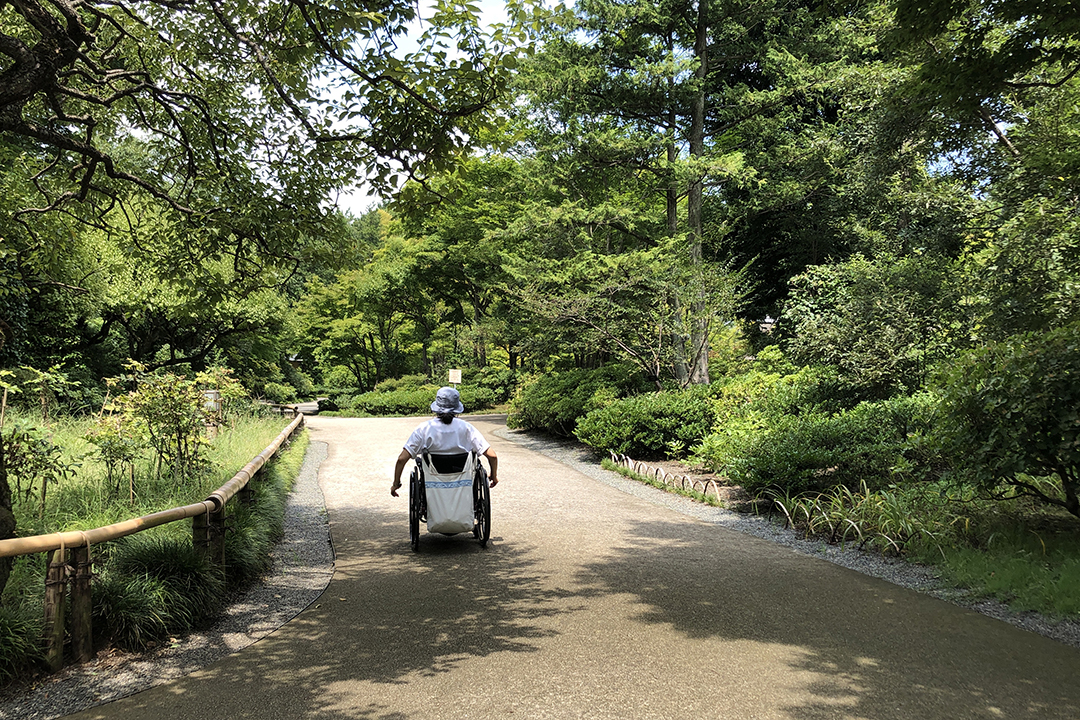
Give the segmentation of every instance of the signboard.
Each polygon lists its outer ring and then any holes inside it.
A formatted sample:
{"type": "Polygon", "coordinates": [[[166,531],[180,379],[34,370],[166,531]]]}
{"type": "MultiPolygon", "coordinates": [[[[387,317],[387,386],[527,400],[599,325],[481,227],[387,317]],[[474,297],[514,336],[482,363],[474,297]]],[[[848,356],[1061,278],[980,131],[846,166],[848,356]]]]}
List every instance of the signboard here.
{"type": "Polygon", "coordinates": [[[449,369],[449,382],[452,384],[461,384],[461,369],[449,369]]]}

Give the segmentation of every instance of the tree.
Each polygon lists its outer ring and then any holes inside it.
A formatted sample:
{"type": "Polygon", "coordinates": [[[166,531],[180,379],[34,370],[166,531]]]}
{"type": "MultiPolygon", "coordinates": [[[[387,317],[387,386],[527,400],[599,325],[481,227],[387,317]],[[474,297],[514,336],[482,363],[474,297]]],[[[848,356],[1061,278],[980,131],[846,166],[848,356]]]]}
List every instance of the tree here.
{"type": "MultiPolygon", "coordinates": [[[[206,292],[206,263],[231,263],[236,277],[282,282],[311,256],[307,246],[342,230],[326,199],[336,190],[362,180],[385,191],[452,165],[485,121],[513,66],[520,34],[510,26],[481,31],[477,7],[452,0],[437,3],[416,41],[418,50],[405,54],[397,44],[420,21],[413,5],[390,0],[376,2],[284,0],[262,3],[185,0],[116,1],[22,0],[0,4],[0,167],[5,193],[0,202],[0,292],[9,291],[17,314],[23,299],[45,285],[78,294],[90,289],[56,271],[60,258],[78,253],[70,227],[80,222],[152,250],[158,271],[170,281],[206,292]],[[147,235],[146,215],[154,216],[155,235],[147,235]]],[[[510,16],[517,18],[525,9],[514,3],[510,16]]],[[[19,316],[0,317],[13,328],[19,316]]]]}
{"type": "Polygon", "coordinates": [[[937,420],[938,432],[944,450],[956,459],[954,475],[960,481],[971,482],[1003,499],[1027,496],[1050,505],[1057,506],[1080,518],[1080,382],[1080,325],[1074,323],[1049,332],[1028,333],[972,351],[958,358],[941,378],[942,401],[937,420]]]}
{"type": "Polygon", "coordinates": [[[952,355],[966,343],[969,324],[959,303],[960,294],[954,268],[919,256],[899,257],[882,255],[872,261],[858,254],[842,263],[818,265],[791,279],[792,292],[780,321],[781,328],[791,337],[785,342],[793,360],[807,365],[831,365],[839,369],[847,381],[866,398],[881,399],[897,394],[914,392],[922,387],[932,367],[952,355]]]}

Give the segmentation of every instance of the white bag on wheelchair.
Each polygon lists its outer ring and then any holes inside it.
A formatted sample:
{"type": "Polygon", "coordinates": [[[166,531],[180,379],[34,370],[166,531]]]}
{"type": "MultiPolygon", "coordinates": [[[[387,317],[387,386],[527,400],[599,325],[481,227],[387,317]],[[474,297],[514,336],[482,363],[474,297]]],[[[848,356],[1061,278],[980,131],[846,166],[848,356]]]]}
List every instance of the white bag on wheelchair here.
{"type": "Polygon", "coordinates": [[[427,526],[429,532],[452,534],[472,531],[475,523],[474,517],[473,479],[475,474],[477,459],[475,453],[469,453],[463,469],[460,473],[437,474],[428,457],[422,457],[427,507],[427,526]]]}

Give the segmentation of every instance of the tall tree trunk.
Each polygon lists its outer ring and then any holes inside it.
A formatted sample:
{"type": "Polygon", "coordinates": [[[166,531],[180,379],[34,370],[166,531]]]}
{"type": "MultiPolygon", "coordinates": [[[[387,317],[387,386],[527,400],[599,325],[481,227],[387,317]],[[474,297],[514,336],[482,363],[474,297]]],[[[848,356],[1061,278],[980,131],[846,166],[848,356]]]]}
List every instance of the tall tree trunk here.
{"type": "MultiPolygon", "coordinates": [[[[708,0],[699,0],[695,42],[695,53],[699,62],[695,75],[699,84],[692,105],[689,145],[691,158],[701,157],[704,152],[705,81],[708,71],[708,44],[707,30],[708,0]]],[[[691,306],[691,341],[692,355],[690,373],[690,382],[696,384],[709,384],[708,355],[708,321],[702,288],[691,306]]],[[[702,272],[702,209],[703,177],[697,175],[689,182],[687,205],[689,256],[693,271],[700,276],[702,272]]]]}
{"type": "MultiPolygon", "coordinates": [[[[678,120],[674,102],[675,77],[668,77],[670,103],[668,111],[668,122],[669,140],[667,144],[667,157],[671,174],[666,191],[666,216],[668,237],[672,238],[678,233],[678,204],[679,194],[678,179],[674,170],[678,155],[674,135],[678,120]]],[[[686,359],[686,337],[681,305],[677,291],[672,291],[667,298],[671,320],[671,340],[673,351],[673,370],[680,387],[685,387],[689,382],[689,372],[686,359]]],[[[670,33],[667,39],[669,54],[673,48],[673,39],[670,33]]]]}

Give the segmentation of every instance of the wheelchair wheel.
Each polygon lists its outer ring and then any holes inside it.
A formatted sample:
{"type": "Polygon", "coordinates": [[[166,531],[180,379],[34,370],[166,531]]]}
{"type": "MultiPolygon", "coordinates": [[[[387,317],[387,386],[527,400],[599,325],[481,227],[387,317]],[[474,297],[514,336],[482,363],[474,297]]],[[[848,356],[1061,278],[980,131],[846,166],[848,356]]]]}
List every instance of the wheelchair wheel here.
{"type": "Polygon", "coordinates": [[[424,495],[424,486],[419,469],[414,468],[410,476],[409,505],[410,513],[409,517],[410,527],[411,545],[414,552],[419,550],[420,524],[423,513],[424,495]]]}
{"type": "Polygon", "coordinates": [[[486,470],[480,465],[474,478],[473,488],[474,492],[474,514],[476,522],[473,531],[474,537],[479,540],[481,547],[486,547],[490,536],[490,489],[488,483],[488,476],[486,470]]]}

